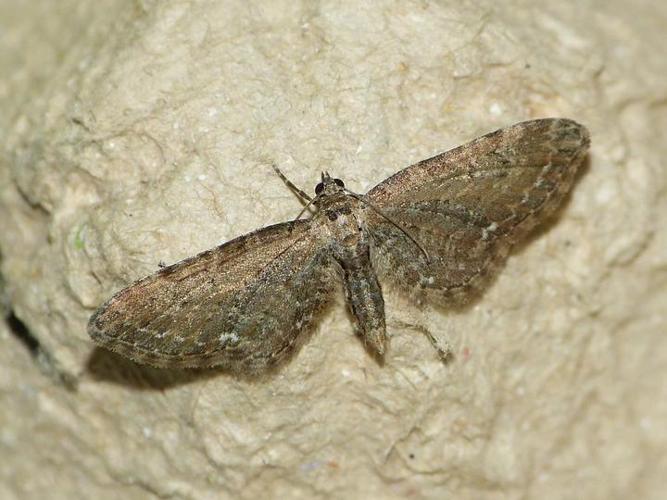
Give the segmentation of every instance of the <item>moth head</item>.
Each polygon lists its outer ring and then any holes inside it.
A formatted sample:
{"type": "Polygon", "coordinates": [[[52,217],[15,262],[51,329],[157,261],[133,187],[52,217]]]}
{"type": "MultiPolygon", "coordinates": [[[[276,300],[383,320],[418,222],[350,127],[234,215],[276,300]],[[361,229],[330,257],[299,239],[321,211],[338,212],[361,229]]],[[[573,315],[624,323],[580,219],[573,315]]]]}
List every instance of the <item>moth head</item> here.
{"type": "Polygon", "coordinates": [[[317,184],[315,188],[315,192],[316,196],[328,196],[343,191],[345,186],[343,181],[341,179],[333,178],[326,172],[322,172],[321,177],[321,182],[317,184]]]}

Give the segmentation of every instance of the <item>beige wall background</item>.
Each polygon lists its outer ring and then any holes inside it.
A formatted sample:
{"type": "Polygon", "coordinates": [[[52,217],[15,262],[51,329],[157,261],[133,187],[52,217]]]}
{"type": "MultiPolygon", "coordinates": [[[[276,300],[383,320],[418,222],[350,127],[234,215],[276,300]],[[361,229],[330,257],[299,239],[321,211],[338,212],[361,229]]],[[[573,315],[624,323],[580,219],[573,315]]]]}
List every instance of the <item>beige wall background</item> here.
{"type": "Polygon", "coordinates": [[[3,310],[10,320],[0,323],[0,498],[510,498],[664,498],[667,460],[667,152],[667,60],[663,53],[667,3],[652,1],[424,1],[90,1],[0,1],[0,237],[3,310]],[[384,367],[374,362],[355,338],[341,298],[326,312],[308,345],[276,375],[254,383],[221,373],[148,369],[94,348],[84,329],[89,315],[113,292],[158,268],[261,226],[294,218],[301,206],[270,169],[274,162],[296,183],[310,191],[324,169],[344,179],[350,188],[361,193],[402,167],[510,123],[543,116],[566,116],[587,125],[593,137],[590,157],[565,209],[512,255],[504,271],[480,299],[463,311],[421,310],[389,291],[386,296],[391,348],[384,367]],[[443,366],[420,329],[453,346],[454,360],[443,366]]]}

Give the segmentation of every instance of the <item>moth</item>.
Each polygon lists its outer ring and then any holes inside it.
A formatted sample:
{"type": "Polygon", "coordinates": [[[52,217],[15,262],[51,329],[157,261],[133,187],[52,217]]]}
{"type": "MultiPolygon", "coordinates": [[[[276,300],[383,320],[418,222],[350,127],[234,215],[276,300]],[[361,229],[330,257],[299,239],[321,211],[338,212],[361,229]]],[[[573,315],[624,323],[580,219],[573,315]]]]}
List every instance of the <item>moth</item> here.
{"type": "Polygon", "coordinates": [[[259,374],[287,359],[308,336],[319,313],[342,286],[357,334],[371,354],[382,359],[388,347],[382,287],[387,284],[419,301],[429,301],[444,305],[463,301],[496,273],[512,246],[561,204],[590,145],[588,129],[570,119],[550,118],[523,122],[489,133],[469,143],[407,167],[361,195],[348,190],[342,181],[324,172],[312,198],[289,183],[314,209],[312,216],[272,225],[239,237],[207,251],[164,268],[116,293],[91,316],[87,332],[97,344],[138,362],[161,367],[223,367],[240,373],[259,374]]]}

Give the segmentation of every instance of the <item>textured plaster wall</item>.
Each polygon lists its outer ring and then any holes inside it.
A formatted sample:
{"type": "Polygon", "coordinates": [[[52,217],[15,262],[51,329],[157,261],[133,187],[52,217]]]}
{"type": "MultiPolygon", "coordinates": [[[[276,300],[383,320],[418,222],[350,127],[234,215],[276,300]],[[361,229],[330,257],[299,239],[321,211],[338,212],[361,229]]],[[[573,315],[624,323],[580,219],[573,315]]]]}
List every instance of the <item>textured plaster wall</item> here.
{"type": "Polygon", "coordinates": [[[0,328],[0,498],[35,498],[664,498],[667,461],[667,147],[667,61],[663,52],[667,5],[661,2],[587,1],[374,1],[32,1],[0,0],[0,243],[4,311],[15,316],[0,328]],[[386,298],[391,347],[384,367],[377,366],[356,339],[341,299],[326,313],[310,343],[283,370],[265,381],[250,382],[219,373],[147,369],[93,347],[84,329],[88,317],[112,292],[159,267],[261,226],[295,217],[301,207],[269,167],[274,161],[299,185],[311,190],[321,170],[329,170],[360,193],[404,166],[512,122],[543,116],[567,116],[588,125],[594,139],[589,161],[565,210],[514,253],[502,274],[479,300],[463,311],[421,310],[389,291],[386,298]],[[446,366],[440,362],[420,329],[427,329],[454,348],[455,358],[446,366]]]}

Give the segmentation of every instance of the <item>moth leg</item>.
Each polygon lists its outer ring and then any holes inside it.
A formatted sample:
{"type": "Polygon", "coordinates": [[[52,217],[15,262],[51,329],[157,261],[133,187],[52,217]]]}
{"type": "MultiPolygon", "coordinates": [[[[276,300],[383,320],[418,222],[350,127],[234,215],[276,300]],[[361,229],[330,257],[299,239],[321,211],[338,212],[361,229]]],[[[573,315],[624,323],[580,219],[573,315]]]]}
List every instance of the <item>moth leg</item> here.
{"type": "Polygon", "coordinates": [[[282,181],[286,184],[288,188],[296,194],[301,200],[305,200],[307,202],[312,202],[313,200],[309,195],[299,188],[287,178],[279,168],[274,164],[272,164],[273,169],[282,181]]]}
{"type": "Polygon", "coordinates": [[[426,328],[418,328],[429,340],[432,346],[436,351],[439,358],[441,362],[446,364],[453,356],[453,352],[451,346],[448,342],[445,343],[445,347],[441,346],[437,338],[426,328]]]}
{"type": "Polygon", "coordinates": [[[384,302],[378,279],[371,265],[368,247],[363,250],[348,254],[337,259],[341,269],[348,307],[354,318],[357,331],[367,349],[381,359],[386,352],[387,344],[384,308],[384,302]]]}
{"type": "Polygon", "coordinates": [[[444,347],[441,343],[433,334],[430,330],[422,325],[404,322],[405,321],[396,320],[396,324],[401,327],[415,330],[423,334],[429,341],[431,345],[435,350],[441,362],[446,364],[453,359],[454,355],[453,348],[447,340],[444,341],[444,347]]]}

